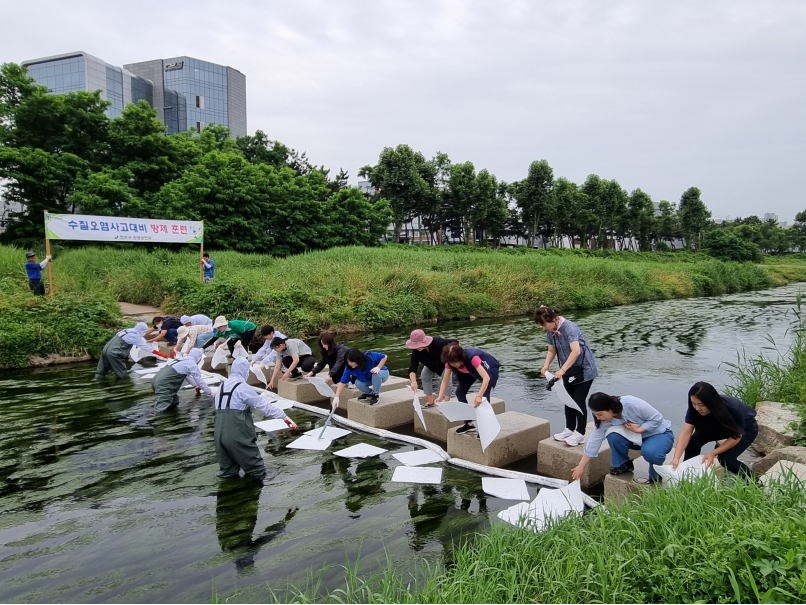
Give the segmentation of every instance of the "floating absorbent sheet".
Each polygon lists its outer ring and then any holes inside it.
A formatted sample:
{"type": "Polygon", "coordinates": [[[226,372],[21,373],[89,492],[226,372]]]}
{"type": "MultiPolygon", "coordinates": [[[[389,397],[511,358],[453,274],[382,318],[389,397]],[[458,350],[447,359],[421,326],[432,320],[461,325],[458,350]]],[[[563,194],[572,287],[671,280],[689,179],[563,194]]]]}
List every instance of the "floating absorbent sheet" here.
{"type": "Polygon", "coordinates": [[[664,487],[670,487],[675,485],[683,479],[690,479],[702,476],[709,471],[703,461],[703,455],[698,455],[679,464],[677,469],[673,469],[671,465],[655,466],[655,470],[662,479],[662,483],[664,487]]]}
{"type": "Polygon", "coordinates": [[[640,434],[628,430],[622,425],[614,425],[605,430],[605,437],[612,433],[616,433],[622,436],[640,448],[642,444],[642,438],[640,434]]]}
{"type": "Polygon", "coordinates": [[[294,441],[286,445],[287,448],[295,449],[310,450],[323,451],[330,447],[332,440],[324,438],[322,439],[317,439],[317,437],[310,435],[303,435],[294,441]]]}
{"type": "Polygon", "coordinates": [[[266,432],[272,432],[276,431],[283,430],[290,428],[283,419],[271,419],[253,423],[255,427],[266,432]]]}
{"type": "MultiPolygon", "coordinates": [[[[345,436],[352,433],[352,431],[332,426],[327,426],[322,437],[323,440],[334,440],[345,436]]],[[[318,439],[320,434],[322,434],[322,427],[318,427],[302,433],[306,435],[312,436],[318,439]]]]}
{"type": "Polygon", "coordinates": [[[571,514],[584,511],[584,500],[579,481],[574,482],[560,489],[552,489],[542,488],[535,499],[529,503],[521,502],[497,514],[499,518],[513,525],[532,529],[536,531],[542,531],[549,520],[562,518],[571,514]]]}
{"type": "Polygon", "coordinates": [[[268,383],[268,381],[265,376],[264,372],[259,364],[255,364],[250,366],[250,372],[264,385],[268,383]]]}
{"type": "Polygon", "coordinates": [[[326,383],[324,379],[315,376],[313,377],[308,377],[307,379],[316,389],[319,394],[326,398],[331,399],[335,397],[335,393],[330,386],[326,383]]]}
{"type": "Polygon", "coordinates": [[[149,353],[145,351],[134,345],[130,350],[129,355],[134,362],[138,362],[142,359],[150,357],[155,357],[153,351],[149,353]]]}
{"type": "Polygon", "coordinates": [[[283,398],[278,397],[272,393],[268,392],[263,392],[260,396],[270,402],[273,406],[278,408],[282,410],[286,410],[292,408],[294,404],[294,401],[283,398]]]}
{"type": "Polygon", "coordinates": [[[494,497],[511,500],[530,500],[529,492],[525,481],[521,479],[514,479],[487,477],[482,477],[482,490],[487,494],[494,497]]]}
{"type": "Polygon", "coordinates": [[[392,456],[406,466],[415,466],[434,463],[437,462],[444,462],[443,458],[434,452],[428,449],[423,449],[421,450],[411,451],[399,453],[393,453],[392,456]]]}
{"type": "Polygon", "coordinates": [[[391,482],[407,483],[430,484],[441,484],[442,468],[411,466],[396,466],[391,482]]]}
{"type": "Polygon", "coordinates": [[[476,419],[476,409],[471,405],[457,401],[449,401],[438,403],[438,410],[451,422],[463,421],[476,419]]]}
{"type": "Polygon", "coordinates": [[[419,419],[423,427],[423,429],[427,431],[426,423],[425,422],[419,397],[417,393],[418,392],[414,392],[413,399],[413,405],[415,413],[419,419]]]}
{"type": "Polygon", "coordinates": [[[211,367],[215,369],[223,365],[227,365],[228,355],[228,351],[225,346],[219,346],[215,351],[211,361],[211,367]]]}
{"type": "MultiPolygon", "coordinates": [[[[202,372],[202,377],[208,386],[216,385],[221,383],[225,380],[224,377],[214,373],[202,372]]],[[[195,388],[195,386],[185,382],[181,388],[186,389],[195,388]]]]}
{"type": "Polygon", "coordinates": [[[494,411],[488,400],[484,397],[481,404],[476,409],[476,425],[483,453],[498,435],[501,428],[494,411]]]}
{"type": "Polygon", "coordinates": [[[337,456],[348,458],[366,458],[376,456],[386,452],[387,450],[365,443],[360,443],[341,450],[333,452],[337,456]]]}
{"type": "MultiPolygon", "coordinates": [[[[557,396],[563,405],[581,413],[581,410],[573,399],[565,389],[562,379],[558,379],[556,383],[553,385],[552,390],[557,396]]],[[[549,372],[546,372],[545,376],[548,381],[553,380],[553,374],[549,372]]]]}

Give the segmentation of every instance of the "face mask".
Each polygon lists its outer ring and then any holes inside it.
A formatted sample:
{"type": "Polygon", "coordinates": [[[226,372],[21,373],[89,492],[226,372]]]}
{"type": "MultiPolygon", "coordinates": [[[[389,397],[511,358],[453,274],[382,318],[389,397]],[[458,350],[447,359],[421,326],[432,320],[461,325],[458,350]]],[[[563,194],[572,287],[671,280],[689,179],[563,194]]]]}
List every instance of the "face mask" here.
{"type": "Polygon", "coordinates": [[[160,323],[155,326],[156,329],[161,330],[162,326],[162,324],[160,323]]]}

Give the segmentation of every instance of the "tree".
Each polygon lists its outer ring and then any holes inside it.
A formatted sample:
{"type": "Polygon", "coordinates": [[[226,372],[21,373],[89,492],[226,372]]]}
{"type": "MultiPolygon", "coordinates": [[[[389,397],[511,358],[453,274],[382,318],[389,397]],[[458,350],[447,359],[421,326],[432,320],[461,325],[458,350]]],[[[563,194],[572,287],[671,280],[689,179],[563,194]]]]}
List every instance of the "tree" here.
{"type": "Polygon", "coordinates": [[[280,142],[269,140],[266,134],[261,130],[257,130],[254,135],[237,137],[236,144],[247,160],[253,163],[260,163],[270,165],[276,168],[286,165],[289,158],[290,152],[289,148],[280,142]]]}
{"type": "Polygon", "coordinates": [[[431,170],[422,153],[413,151],[408,145],[402,144],[395,148],[387,147],[381,152],[378,162],[375,166],[364,166],[358,173],[362,178],[366,178],[380,194],[389,201],[393,216],[394,241],[399,242],[402,225],[426,196],[430,195],[428,183],[423,175],[431,170]]]}
{"type": "Polygon", "coordinates": [[[628,208],[627,216],[630,234],[637,240],[640,251],[647,251],[651,250],[651,235],[653,223],[654,211],[655,209],[651,197],[640,189],[636,189],[631,193],[627,204],[628,208]]]}
{"type": "Polygon", "coordinates": [[[515,190],[516,202],[521,211],[522,220],[528,231],[528,246],[535,247],[536,239],[540,231],[540,221],[546,219],[553,207],[554,199],[552,195],[554,184],[553,171],[546,160],[533,161],[529,168],[526,178],[518,183],[515,190]]]}
{"type": "Polygon", "coordinates": [[[324,246],[329,247],[355,245],[376,246],[385,234],[391,221],[391,212],[387,200],[379,199],[372,202],[367,200],[359,189],[352,187],[346,187],[331,196],[325,204],[323,211],[323,216],[326,227],[324,246]]]}
{"type": "Polygon", "coordinates": [[[742,262],[760,262],[762,258],[761,252],[755,243],[743,240],[732,232],[722,229],[709,231],[705,238],[705,244],[708,254],[722,260],[742,262]]]}
{"type": "Polygon", "coordinates": [[[574,183],[562,177],[556,180],[554,185],[555,209],[555,225],[561,241],[564,236],[568,236],[571,248],[575,247],[575,237],[579,238],[581,247],[586,248],[588,239],[589,228],[594,223],[595,217],[590,209],[589,197],[574,183]]]}
{"type": "Polygon", "coordinates": [[[658,239],[661,243],[665,241],[671,246],[676,238],[679,237],[680,229],[676,206],[668,201],[662,200],[659,204],[659,209],[660,215],[656,221],[656,231],[658,239]]]}
{"type": "Polygon", "coordinates": [[[134,175],[124,167],[116,170],[105,168],[103,170],[86,175],[77,179],[74,190],[68,199],[68,204],[83,214],[88,214],[106,216],[118,216],[139,217],[148,216],[148,211],[143,201],[138,195],[138,191],[128,184],[135,181],[134,175]]]}
{"type": "Polygon", "coordinates": [[[678,209],[681,230],[684,238],[686,249],[691,249],[694,242],[697,242],[697,248],[701,247],[701,238],[704,232],[708,227],[711,216],[710,212],[700,198],[701,194],[700,190],[695,187],[691,187],[682,194],[678,209]]]}

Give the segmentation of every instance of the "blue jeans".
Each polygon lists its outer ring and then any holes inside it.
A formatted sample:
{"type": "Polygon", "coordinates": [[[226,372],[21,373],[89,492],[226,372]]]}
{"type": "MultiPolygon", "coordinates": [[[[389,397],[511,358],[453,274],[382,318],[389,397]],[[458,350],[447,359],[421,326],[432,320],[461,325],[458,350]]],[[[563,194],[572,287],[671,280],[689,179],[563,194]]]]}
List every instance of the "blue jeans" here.
{"type": "Polygon", "coordinates": [[[606,436],[611,448],[611,466],[616,467],[626,463],[629,459],[629,449],[640,450],[642,456],[649,464],[649,473],[650,479],[656,479],[658,475],[654,469],[654,464],[663,465],[667,454],[673,449],[674,435],[670,429],[663,433],[644,438],[640,447],[636,445],[618,433],[611,433],[606,436]]]}
{"type": "Polygon", "coordinates": [[[383,369],[377,374],[373,374],[371,380],[371,384],[357,379],[355,383],[357,389],[364,393],[369,394],[373,392],[379,394],[381,389],[381,385],[389,379],[389,369],[383,369]]]}
{"type": "Polygon", "coordinates": [[[203,348],[206,343],[211,339],[212,332],[212,328],[210,332],[209,332],[198,335],[194,344],[193,348],[203,348]]]}

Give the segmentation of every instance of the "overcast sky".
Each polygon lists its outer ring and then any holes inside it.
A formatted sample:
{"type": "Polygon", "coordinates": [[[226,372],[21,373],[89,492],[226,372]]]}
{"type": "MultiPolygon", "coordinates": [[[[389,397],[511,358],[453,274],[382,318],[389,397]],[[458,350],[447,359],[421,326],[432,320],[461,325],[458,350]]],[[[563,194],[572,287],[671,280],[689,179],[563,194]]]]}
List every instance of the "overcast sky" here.
{"type": "Polygon", "coordinates": [[[372,1],[216,2],[200,0],[4,1],[0,61],[16,61],[82,49],[115,65],[184,54],[234,67],[246,74],[249,132],[262,128],[269,137],[306,152],[313,163],[348,170],[354,183],[360,166],[374,163],[383,147],[405,143],[429,157],[442,150],[455,162],[471,161],[509,182],[523,178],[532,160],[547,159],[557,175],[581,182],[591,173],[619,181],[627,191],[640,187],[656,200],[678,201],[683,190],[696,185],[716,218],[775,212],[789,222],[806,204],[806,2],[791,1],[532,1],[372,1]]]}

